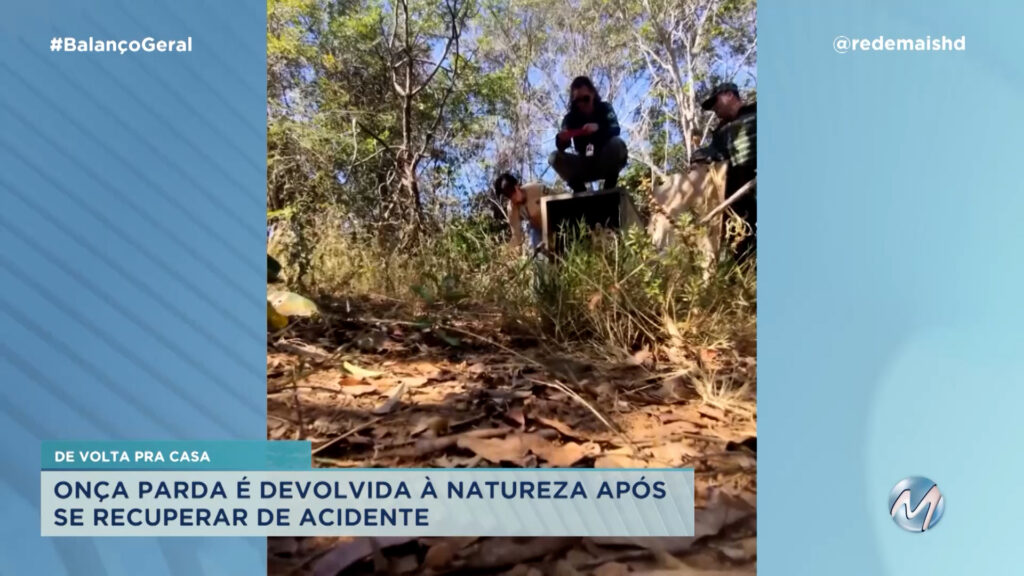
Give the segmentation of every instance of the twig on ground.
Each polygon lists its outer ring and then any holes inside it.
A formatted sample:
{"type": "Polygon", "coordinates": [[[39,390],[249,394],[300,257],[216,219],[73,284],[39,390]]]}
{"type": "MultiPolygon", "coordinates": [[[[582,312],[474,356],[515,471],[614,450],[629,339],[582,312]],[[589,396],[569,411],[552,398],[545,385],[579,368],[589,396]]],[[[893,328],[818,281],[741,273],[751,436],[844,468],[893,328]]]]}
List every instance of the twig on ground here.
{"type": "Polygon", "coordinates": [[[588,569],[597,567],[608,563],[632,560],[637,560],[649,558],[653,556],[655,552],[645,548],[640,550],[634,550],[622,552],[618,554],[593,559],[580,564],[577,568],[584,569],[588,569]]]}
{"type": "Polygon", "coordinates": [[[549,387],[560,391],[568,395],[573,399],[588,409],[606,426],[615,434],[625,441],[636,454],[638,450],[637,446],[620,430],[605,417],[595,408],[578,394],[567,386],[559,382],[552,383],[531,378],[526,378],[529,382],[549,387]]]}
{"type": "MultiPolygon", "coordinates": [[[[531,382],[553,388],[565,393],[591,411],[605,425],[614,433],[620,436],[636,452],[636,447],[631,440],[595,408],[577,393],[564,384],[556,380],[555,383],[531,379],[527,379],[531,382]]],[[[542,363],[521,353],[490,339],[460,328],[449,326],[443,326],[442,328],[480,341],[500,349],[521,359],[534,367],[547,371],[547,367],[542,363]]],[[[363,319],[367,322],[389,323],[394,325],[419,326],[420,324],[405,321],[378,319],[363,319]]]]}
{"type": "Polygon", "coordinates": [[[358,426],[312,450],[311,455],[315,456],[323,451],[327,448],[336,444],[342,440],[367,428],[375,424],[380,421],[383,417],[377,417],[358,426]]]}
{"type": "Polygon", "coordinates": [[[268,412],[267,416],[269,420],[272,419],[289,424],[294,425],[297,423],[288,419],[268,412]]]}
{"type": "MultiPolygon", "coordinates": [[[[478,335],[463,329],[450,326],[439,326],[439,328],[457,333],[474,338],[480,341],[498,348],[515,356],[534,366],[542,369],[546,368],[543,364],[508,347],[487,338],[478,335]]],[[[359,321],[369,323],[377,323],[411,327],[422,327],[423,323],[396,320],[373,318],[364,318],[359,321]]]]}
{"type": "Polygon", "coordinates": [[[285,341],[279,341],[273,344],[274,348],[283,352],[289,352],[296,355],[305,357],[316,361],[323,362],[330,360],[332,355],[320,350],[313,349],[304,343],[300,345],[285,341]]]}
{"type": "Polygon", "coordinates": [[[290,389],[296,388],[310,390],[331,392],[344,394],[344,390],[337,388],[331,388],[323,386],[313,385],[296,384],[289,386],[283,386],[272,390],[268,390],[267,395],[270,396],[283,393],[290,389]]]}
{"type": "Polygon", "coordinates": [[[304,438],[308,436],[302,411],[297,385],[296,370],[293,366],[292,371],[291,384],[294,406],[298,422],[300,437],[304,438]]]}

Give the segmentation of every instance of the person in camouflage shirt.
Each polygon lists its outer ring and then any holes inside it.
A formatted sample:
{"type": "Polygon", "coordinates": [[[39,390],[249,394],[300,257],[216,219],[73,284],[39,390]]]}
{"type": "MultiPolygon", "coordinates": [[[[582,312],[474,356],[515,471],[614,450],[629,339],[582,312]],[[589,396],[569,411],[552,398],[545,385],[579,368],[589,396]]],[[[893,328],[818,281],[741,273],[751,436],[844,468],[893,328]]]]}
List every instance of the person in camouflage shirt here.
{"type": "MultiPolygon", "coordinates": [[[[726,83],[716,86],[702,104],[702,109],[714,112],[720,123],[713,133],[710,145],[695,154],[695,160],[728,161],[725,197],[729,198],[744,185],[756,177],[757,158],[756,153],[756,103],[744,103],[735,84],[726,83]]],[[[756,189],[735,202],[730,208],[750,227],[747,237],[742,240],[737,248],[737,258],[743,260],[754,255],[756,248],[756,226],[757,222],[756,199],[756,189]]]]}

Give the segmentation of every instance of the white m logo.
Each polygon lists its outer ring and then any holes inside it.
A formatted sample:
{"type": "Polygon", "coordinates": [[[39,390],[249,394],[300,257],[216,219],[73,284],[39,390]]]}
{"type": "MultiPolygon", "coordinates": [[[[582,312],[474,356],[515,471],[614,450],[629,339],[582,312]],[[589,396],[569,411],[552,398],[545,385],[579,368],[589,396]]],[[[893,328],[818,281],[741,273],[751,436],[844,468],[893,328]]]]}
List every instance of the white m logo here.
{"type": "Polygon", "coordinates": [[[895,501],[891,509],[891,516],[895,517],[898,511],[904,508],[907,519],[912,519],[919,515],[927,505],[927,510],[921,530],[923,531],[927,530],[931,522],[933,514],[941,498],[941,495],[937,485],[933,485],[928,491],[919,503],[917,507],[911,510],[911,491],[908,489],[904,490],[895,501]]]}

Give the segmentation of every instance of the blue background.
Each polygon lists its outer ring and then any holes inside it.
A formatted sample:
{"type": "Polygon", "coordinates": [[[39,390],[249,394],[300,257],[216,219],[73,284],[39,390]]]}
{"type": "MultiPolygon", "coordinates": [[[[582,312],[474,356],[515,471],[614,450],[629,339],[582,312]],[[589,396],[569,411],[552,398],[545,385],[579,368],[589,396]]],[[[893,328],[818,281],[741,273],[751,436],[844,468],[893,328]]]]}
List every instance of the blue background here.
{"type": "Polygon", "coordinates": [[[1024,405],[1021,298],[1024,194],[1021,135],[1024,130],[1024,62],[1019,38],[1024,2],[913,1],[809,2],[762,0],[759,6],[759,273],[759,574],[768,575],[1021,574],[1016,525],[1023,512],[1015,484],[1024,468],[1018,447],[1024,443],[1020,412],[1024,405]],[[924,535],[902,532],[887,515],[888,493],[901,478],[918,474],[936,481],[946,499],[942,521],[924,535]],[[932,37],[966,35],[966,52],[836,54],[831,47],[834,37],[932,37]]]}
{"type": "Polygon", "coordinates": [[[265,310],[266,4],[261,0],[224,3],[207,0],[180,0],[175,2],[39,0],[3,3],[0,20],[0,380],[0,575],[252,575],[266,573],[265,539],[43,539],[39,537],[40,440],[70,439],[265,439],[265,310]],[[193,37],[192,53],[81,54],[48,52],[52,36],[125,39],[193,37]]]}
{"type": "MultiPolygon", "coordinates": [[[[759,371],[760,452],[759,569],[760,574],[996,574],[1019,574],[1014,529],[1022,507],[1014,497],[1024,431],[1018,411],[1023,404],[1020,301],[1023,187],[1019,172],[1024,74],[1018,35],[1024,4],[1005,1],[761,1],[759,8],[760,218],[759,371]],[[944,490],[947,511],[933,532],[902,533],[885,514],[888,491],[907,475],[928,475],[944,490]],[[833,37],[920,36],[967,37],[967,52],[835,54],[833,37]]],[[[0,574],[261,574],[266,570],[263,539],[42,539],[38,536],[39,442],[44,439],[220,439],[264,437],[265,3],[158,2],[39,0],[4,4],[0,25],[0,459],[0,574]],[[192,54],[50,54],[49,39],[56,35],[136,38],[193,36],[192,54]]]]}
{"type": "Polygon", "coordinates": [[[309,470],[312,464],[311,443],[307,441],[236,440],[232,441],[130,441],[42,441],[40,466],[42,470],[161,470],[174,471],[191,470],[200,471],[309,470]]]}

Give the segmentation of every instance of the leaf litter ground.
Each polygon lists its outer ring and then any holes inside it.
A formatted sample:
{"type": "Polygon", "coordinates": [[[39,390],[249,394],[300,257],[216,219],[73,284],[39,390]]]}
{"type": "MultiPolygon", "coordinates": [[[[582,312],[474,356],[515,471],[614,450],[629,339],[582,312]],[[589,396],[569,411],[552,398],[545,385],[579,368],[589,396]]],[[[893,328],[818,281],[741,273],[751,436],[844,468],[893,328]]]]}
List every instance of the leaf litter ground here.
{"type": "Polygon", "coordinates": [[[315,467],[693,467],[696,475],[696,538],[269,538],[270,575],[404,574],[506,574],[510,576],[660,574],[728,575],[753,573],[756,556],[756,449],[755,360],[728,348],[679,348],[631,354],[598,354],[591,346],[568,350],[518,332],[499,321],[500,315],[478,312],[449,315],[443,325],[403,321],[412,314],[368,302],[355,311],[349,302],[341,309],[291,327],[267,339],[268,439],[312,441],[315,467]]]}

